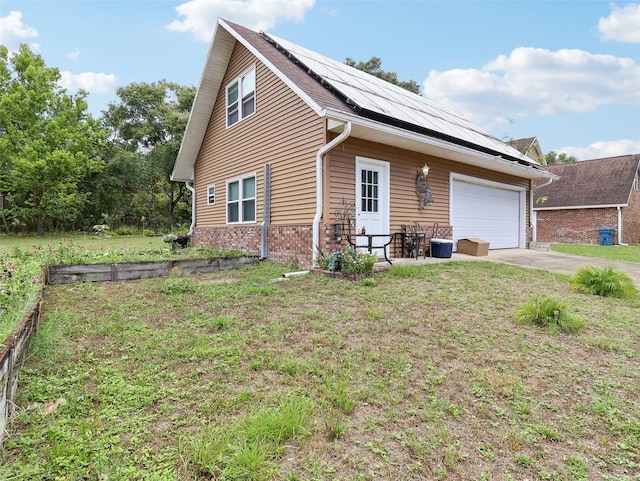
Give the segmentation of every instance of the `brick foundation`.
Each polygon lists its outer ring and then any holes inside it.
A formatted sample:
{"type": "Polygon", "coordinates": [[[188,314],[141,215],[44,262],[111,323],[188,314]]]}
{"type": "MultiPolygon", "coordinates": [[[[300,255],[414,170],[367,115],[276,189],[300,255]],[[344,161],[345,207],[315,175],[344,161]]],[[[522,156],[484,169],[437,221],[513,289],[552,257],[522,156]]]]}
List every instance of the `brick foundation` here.
{"type": "MultiPolygon", "coordinates": [[[[268,227],[267,241],[268,251],[267,255],[268,259],[285,264],[295,265],[301,268],[312,268],[312,257],[313,253],[311,249],[313,238],[312,225],[272,225],[268,227]]],[[[260,255],[261,235],[261,227],[255,225],[247,226],[237,225],[235,226],[208,227],[196,228],[193,235],[193,243],[205,245],[215,249],[224,250],[238,250],[249,254],[260,255]]],[[[346,236],[342,236],[339,240],[335,238],[333,224],[320,224],[320,249],[327,252],[338,250],[348,246],[346,236]]],[[[452,227],[443,227],[438,230],[438,238],[452,239],[452,227]]],[[[390,256],[394,257],[393,242],[390,246],[390,256]]]]}
{"type": "MultiPolygon", "coordinates": [[[[312,225],[271,225],[268,229],[267,239],[268,259],[282,263],[296,265],[302,268],[312,267],[312,225]]],[[[256,225],[248,226],[237,226],[205,227],[194,229],[193,244],[203,244],[218,250],[239,250],[251,254],[260,255],[261,237],[261,227],[256,225]]]]}

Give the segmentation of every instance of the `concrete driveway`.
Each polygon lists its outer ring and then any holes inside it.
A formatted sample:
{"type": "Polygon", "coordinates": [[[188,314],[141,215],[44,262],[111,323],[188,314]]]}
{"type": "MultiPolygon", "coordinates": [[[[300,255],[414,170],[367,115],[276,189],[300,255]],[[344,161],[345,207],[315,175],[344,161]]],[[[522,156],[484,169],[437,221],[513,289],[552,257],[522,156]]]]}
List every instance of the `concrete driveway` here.
{"type": "MultiPolygon", "coordinates": [[[[610,265],[619,270],[627,273],[634,280],[636,285],[640,288],[640,263],[635,263],[618,261],[553,252],[549,252],[526,249],[500,249],[498,250],[490,250],[488,256],[477,257],[463,254],[454,253],[450,259],[442,259],[428,258],[424,260],[420,258],[417,262],[445,262],[450,260],[467,261],[485,261],[500,262],[529,268],[540,269],[571,275],[575,274],[578,268],[587,265],[593,265],[599,267],[610,265]]],[[[394,259],[394,263],[407,263],[416,262],[416,259],[394,259]]]]}

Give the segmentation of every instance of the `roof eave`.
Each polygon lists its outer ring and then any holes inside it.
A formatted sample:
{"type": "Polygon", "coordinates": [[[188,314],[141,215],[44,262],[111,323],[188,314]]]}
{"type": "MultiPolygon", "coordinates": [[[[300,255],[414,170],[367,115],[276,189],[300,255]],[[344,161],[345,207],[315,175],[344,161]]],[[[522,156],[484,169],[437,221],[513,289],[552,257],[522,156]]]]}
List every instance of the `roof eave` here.
{"type": "Polygon", "coordinates": [[[341,122],[348,121],[352,122],[352,132],[351,137],[356,137],[402,148],[432,155],[462,163],[481,167],[491,170],[529,179],[539,179],[544,178],[556,180],[560,177],[541,169],[539,165],[527,158],[527,165],[503,158],[499,155],[493,155],[448,141],[409,131],[394,126],[360,117],[361,116],[326,109],[322,112],[324,117],[341,122]]]}
{"type": "Polygon", "coordinates": [[[204,68],[182,142],[170,180],[184,182],[193,180],[195,163],[207,129],[208,125],[223,78],[236,41],[239,42],[291,89],[314,111],[319,115],[322,109],[316,102],[285,75],[241,35],[222,19],[218,19],[214,32],[204,68]]]}
{"type": "Polygon", "coordinates": [[[564,206],[542,207],[534,207],[533,211],[540,211],[563,210],[591,209],[593,209],[626,207],[630,204],[604,204],[600,205],[580,205],[564,206]]]}
{"type": "Polygon", "coordinates": [[[219,20],[215,27],[212,40],[188,121],[185,132],[171,177],[173,181],[185,182],[194,180],[194,166],[204,138],[212,111],[225,73],[227,65],[235,45],[236,39],[219,20]]]}

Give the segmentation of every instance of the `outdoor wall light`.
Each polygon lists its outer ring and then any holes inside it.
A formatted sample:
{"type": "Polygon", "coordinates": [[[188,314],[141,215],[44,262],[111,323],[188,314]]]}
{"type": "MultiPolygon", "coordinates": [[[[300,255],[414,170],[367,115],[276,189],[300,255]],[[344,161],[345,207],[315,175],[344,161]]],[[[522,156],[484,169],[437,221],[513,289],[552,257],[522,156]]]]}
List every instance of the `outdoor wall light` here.
{"type": "Polygon", "coordinates": [[[342,234],[342,223],[341,219],[337,218],[336,218],[334,222],[334,236],[336,240],[341,240],[342,234]]]}
{"type": "Polygon", "coordinates": [[[419,209],[423,210],[429,205],[435,204],[431,192],[431,188],[427,177],[430,169],[425,162],[423,167],[419,170],[416,179],[416,193],[418,197],[419,201],[419,209]]]}

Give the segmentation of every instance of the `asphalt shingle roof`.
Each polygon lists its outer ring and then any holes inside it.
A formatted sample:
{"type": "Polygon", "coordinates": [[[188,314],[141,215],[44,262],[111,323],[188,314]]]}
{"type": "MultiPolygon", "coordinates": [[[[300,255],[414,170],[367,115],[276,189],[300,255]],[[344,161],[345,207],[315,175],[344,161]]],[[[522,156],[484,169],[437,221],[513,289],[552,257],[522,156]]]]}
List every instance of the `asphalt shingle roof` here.
{"type": "Polygon", "coordinates": [[[640,154],[629,155],[545,166],[546,170],[561,177],[549,185],[535,189],[535,198],[548,197],[544,203],[536,206],[540,208],[551,208],[610,205],[624,205],[628,203],[634,179],[640,163],[640,154]]]}

